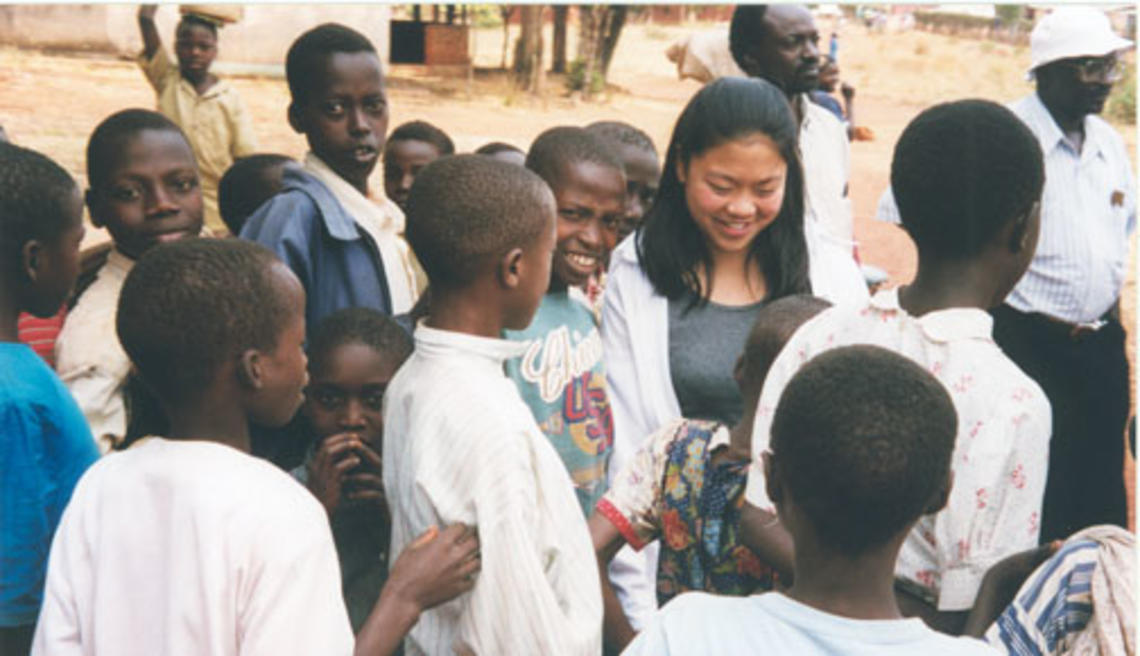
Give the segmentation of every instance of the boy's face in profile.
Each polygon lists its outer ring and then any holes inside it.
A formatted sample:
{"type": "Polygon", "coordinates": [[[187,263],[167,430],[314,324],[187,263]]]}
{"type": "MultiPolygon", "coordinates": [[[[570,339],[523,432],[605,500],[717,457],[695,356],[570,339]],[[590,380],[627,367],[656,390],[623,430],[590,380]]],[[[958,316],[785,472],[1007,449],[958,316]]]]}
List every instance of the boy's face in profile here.
{"type": "Polygon", "coordinates": [[[306,135],[311,150],[340,176],[363,192],[367,187],[367,180],[376,164],[385,142],[389,116],[387,101],[378,57],[372,52],[341,53],[332,53],[324,61],[324,76],[312,81],[313,87],[305,103],[294,108],[293,127],[306,135]]]}
{"type": "Polygon", "coordinates": [[[584,286],[591,275],[600,270],[616,243],[618,232],[625,210],[626,181],[621,171],[599,164],[583,161],[565,165],[559,179],[551,185],[557,203],[557,241],[552,263],[553,273],[549,289],[560,290],[572,286],[584,286]]]}
{"type": "Polygon", "coordinates": [[[440,158],[440,153],[435,146],[427,142],[413,139],[402,139],[394,141],[389,141],[385,150],[383,166],[385,194],[402,209],[406,209],[406,203],[412,185],[419,171],[436,159],[440,158]]]}
{"type": "Polygon", "coordinates": [[[54,239],[43,244],[43,248],[37,255],[35,264],[36,276],[34,288],[23,305],[26,310],[35,316],[42,318],[54,316],[72,291],[79,271],[79,247],[85,233],[82,217],[82,199],[77,187],[61,206],[67,217],[63,223],[67,226],[54,239]]]}
{"type": "Polygon", "coordinates": [[[624,166],[626,178],[626,205],[623,220],[619,228],[617,240],[618,242],[637,229],[657,194],[661,172],[661,166],[656,152],[650,151],[631,144],[619,144],[619,154],[624,166]]]}
{"type": "Polygon", "coordinates": [[[556,223],[552,206],[543,206],[543,212],[547,214],[548,227],[528,245],[524,249],[520,264],[520,284],[513,292],[513,298],[504,316],[503,328],[511,330],[524,330],[529,326],[551,282],[552,260],[556,242],[556,223]]]}
{"type": "Polygon", "coordinates": [[[304,400],[303,391],[308,381],[307,362],[303,347],[305,338],[305,293],[299,279],[281,262],[273,262],[270,271],[276,293],[282,295],[292,310],[277,338],[277,342],[272,351],[260,353],[261,378],[262,386],[252,393],[248,410],[249,419],[254,423],[271,428],[282,426],[290,421],[304,400]]]}
{"type": "Polygon", "coordinates": [[[172,130],[143,130],[125,139],[105,164],[105,176],[89,190],[88,203],[95,226],[106,227],[114,239],[117,248],[129,257],[137,259],[147,250],[158,244],[196,236],[201,231],[203,207],[196,163],[191,149],[181,134],[172,130]]]}
{"type": "Polygon", "coordinates": [[[217,54],[217,39],[215,34],[205,26],[192,23],[181,23],[176,33],[174,48],[182,76],[190,81],[199,81],[205,78],[217,54]]]}
{"type": "Polygon", "coordinates": [[[304,408],[307,417],[319,440],[341,433],[354,433],[379,454],[382,448],[383,424],[382,403],[386,388],[400,365],[367,344],[352,342],[335,347],[325,356],[324,361],[312,367],[304,408]]]}

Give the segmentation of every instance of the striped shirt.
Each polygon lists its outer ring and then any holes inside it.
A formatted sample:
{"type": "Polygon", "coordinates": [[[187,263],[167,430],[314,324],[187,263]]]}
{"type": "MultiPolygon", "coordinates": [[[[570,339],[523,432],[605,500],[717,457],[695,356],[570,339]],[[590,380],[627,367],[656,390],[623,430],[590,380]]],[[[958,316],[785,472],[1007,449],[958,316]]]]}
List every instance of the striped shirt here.
{"type": "Polygon", "coordinates": [[[567,470],[504,371],[505,360],[522,355],[527,344],[433,329],[421,324],[415,331],[416,350],[393,379],[385,396],[383,480],[392,516],[392,553],[398,553],[428,526],[463,523],[476,526],[480,538],[482,567],[472,592],[423,613],[405,642],[407,654],[441,654],[462,653],[516,655],[601,654],[602,603],[598,568],[588,531],[567,470]]]}
{"type": "MultiPolygon", "coordinates": [[[[1064,135],[1035,92],[1009,107],[1037,136],[1043,151],[1046,171],[1041,206],[1041,227],[1036,253],[1027,271],[1005,302],[1019,311],[1041,313],[1072,323],[1090,322],[1098,319],[1111,309],[1120,295],[1126,274],[1132,234],[1136,223],[1136,205],[1134,180],[1125,144],[1120,136],[1108,123],[1093,115],[1086,116],[1084,125],[1085,139],[1079,154],[1064,135]]],[[[902,223],[892,194],[889,188],[880,199],[876,219],[892,223],[902,223]]]]}

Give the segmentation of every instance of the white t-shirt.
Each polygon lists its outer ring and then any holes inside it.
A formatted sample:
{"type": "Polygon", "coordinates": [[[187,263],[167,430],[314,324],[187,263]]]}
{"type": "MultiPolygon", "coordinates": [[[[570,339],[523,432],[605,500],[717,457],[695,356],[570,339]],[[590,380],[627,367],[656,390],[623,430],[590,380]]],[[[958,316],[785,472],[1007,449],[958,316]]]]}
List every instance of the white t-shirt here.
{"type": "Polygon", "coordinates": [[[32,652],[35,656],[95,655],[237,656],[295,654],[352,654],[354,639],[341,595],[339,566],[327,518],[317,500],[289,476],[268,463],[219,443],[151,438],[121,453],[112,453],[94,464],[79,482],[57,530],[50,555],[45,594],[32,652]]]}
{"type": "Polygon", "coordinates": [[[894,656],[994,656],[1000,653],[985,643],[972,638],[948,636],[935,631],[916,618],[896,620],[856,620],[826,613],[774,592],[743,598],[694,592],[680,595],[662,609],[647,628],[623,652],[624,656],[641,656],[759,654],[786,654],[798,656],[894,656]]]}

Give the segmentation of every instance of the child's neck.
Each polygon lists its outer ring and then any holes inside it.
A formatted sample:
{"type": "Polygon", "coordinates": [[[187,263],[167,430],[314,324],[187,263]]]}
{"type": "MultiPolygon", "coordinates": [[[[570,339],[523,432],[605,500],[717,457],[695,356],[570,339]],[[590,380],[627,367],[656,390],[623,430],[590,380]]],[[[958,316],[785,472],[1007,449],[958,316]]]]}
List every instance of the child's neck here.
{"type": "Polygon", "coordinates": [[[200,399],[175,406],[165,405],[164,409],[169,420],[169,433],[165,436],[171,439],[210,441],[225,444],[246,453],[250,453],[251,447],[248,419],[243,409],[232,401],[233,395],[228,393],[224,395],[216,394],[204,394],[200,399]]]}
{"type": "Polygon", "coordinates": [[[976,308],[987,310],[1002,302],[1003,298],[995,298],[993,273],[971,262],[960,263],[943,261],[933,265],[920,267],[913,281],[899,289],[899,305],[911,316],[921,316],[930,312],[952,308],[976,308]]]}
{"type": "Polygon", "coordinates": [[[20,310],[17,303],[12,299],[10,294],[4,290],[0,290],[0,342],[14,342],[18,341],[18,321],[20,310]]]}
{"type": "Polygon", "coordinates": [[[482,295],[461,291],[437,289],[433,286],[429,312],[424,323],[431,328],[492,338],[500,338],[504,329],[503,318],[496,308],[489,307],[482,295]]]}
{"type": "Polygon", "coordinates": [[[894,593],[894,569],[902,539],[906,535],[856,557],[841,556],[833,552],[819,549],[817,540],[795,539],[795,573],[793,586],[785,594],[801,603],[831,614],[853,619],[872,620],[889,620],[902,618],[894,593]]]}
{"type": "Polygon", "coordinates": [[[202,95],[214,86],[218,82],[218,78],[211,73],[207,72],[201,78],[196,79],[183,73],[182,77],[193,86],[198,95],[202,95]]]}

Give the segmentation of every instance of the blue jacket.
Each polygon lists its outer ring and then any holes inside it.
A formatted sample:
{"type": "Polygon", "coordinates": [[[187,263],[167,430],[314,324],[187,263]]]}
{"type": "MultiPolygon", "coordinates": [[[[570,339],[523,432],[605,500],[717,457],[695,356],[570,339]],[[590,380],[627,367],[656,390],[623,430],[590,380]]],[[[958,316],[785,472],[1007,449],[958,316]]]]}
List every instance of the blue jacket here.
{"type": "Polygon", "coordinates": [[[329,190],[315,177],[295,167],[288,167],[283,174],[284,190],[260,206],[248,219],[241,232],[241,237],[261,244],[273,250],[299,278],[306,290],[306,320],[309,331],[324,317],[340,309],[351,307],[369,307],[391,315],[391,304],[383,265],[378,249],[370,237],[362,231],[329,190]]]}

